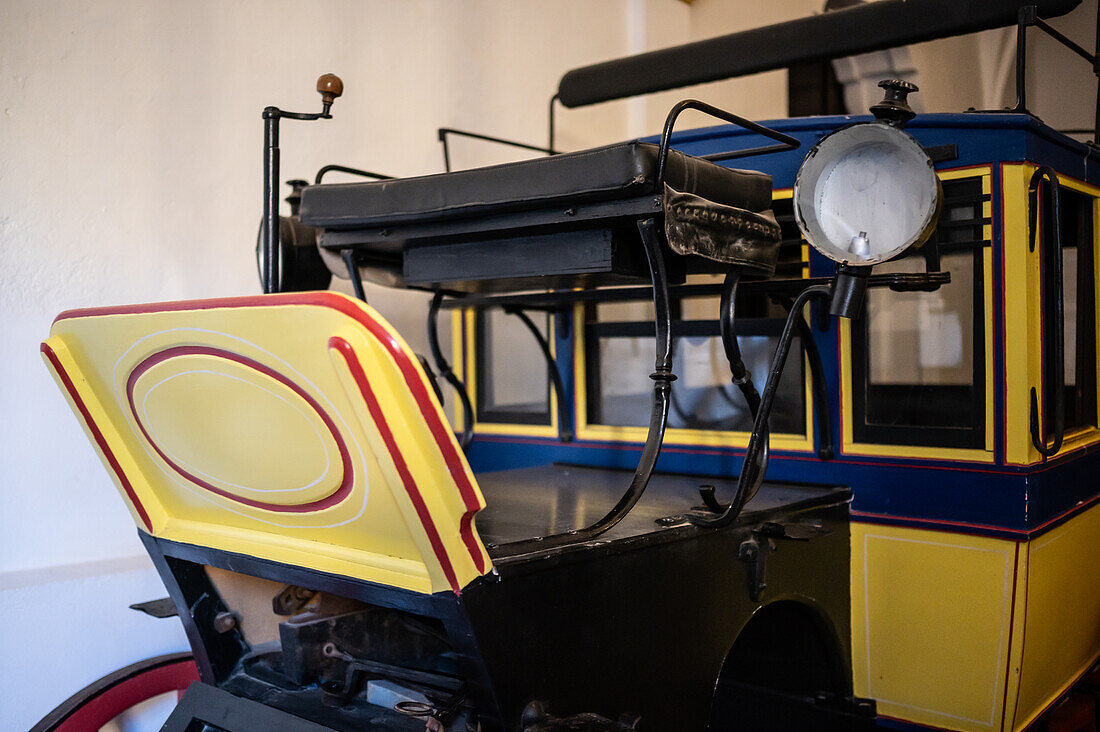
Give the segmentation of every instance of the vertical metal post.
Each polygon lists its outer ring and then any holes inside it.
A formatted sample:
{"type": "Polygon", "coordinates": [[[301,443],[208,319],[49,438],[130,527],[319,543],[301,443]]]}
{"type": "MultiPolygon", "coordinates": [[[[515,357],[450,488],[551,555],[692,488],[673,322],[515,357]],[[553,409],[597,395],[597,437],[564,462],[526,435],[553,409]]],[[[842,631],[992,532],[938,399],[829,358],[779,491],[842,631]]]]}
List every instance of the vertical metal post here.
{"type": "Polygon", "coordinates": [[[279,139],[279,109],[272,107],[266,107],[263,112],[265,123],[264,188],[263,241],[262,247],[264,259],[263,290],[265,294],[276,293],[279,277],[279,250],[278,183],[280,160],[279,139]]]}
{"type": "Polygon", "coordinates": [[[1016,60],[1016,94],[1017,100],[1013,112],[1026,112],[1026,34],[1028,26],[1033,25],[1036,15],[1036,9],[1034,5],[1026,5],[1019,8],[1018,14],[1016,60]]]}

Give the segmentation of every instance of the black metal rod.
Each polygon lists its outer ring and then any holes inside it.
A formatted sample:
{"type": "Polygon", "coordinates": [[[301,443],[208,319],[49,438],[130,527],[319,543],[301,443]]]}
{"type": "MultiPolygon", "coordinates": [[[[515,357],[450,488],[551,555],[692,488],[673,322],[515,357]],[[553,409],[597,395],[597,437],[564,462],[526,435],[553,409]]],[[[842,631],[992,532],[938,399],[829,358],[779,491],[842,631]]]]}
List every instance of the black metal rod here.
{"type": "MultiPolygon", "coordinates": [[[[476,295],[457,297],[442,304],[443,309],[477,306],[498,306],[517,305],[529,310],[541,309],[558,310],[562,305],[581,302],[606,302],[637,301],[653,297],[651,287],[622,287],[610,289],[567,290],[518,295],[476,295]]],[[[950,282],[950,272],[931,272],[913,274],[891,273],[870,274],[867,287],[876,288],[888,287],[896,291],[933,291],[950,282]]],[[[807,287],[818,285],[829,286],[833,280],[832,276],[814,278],[778,280],[756,280],[739,283],[739,290],[752,293],[795,296],[807,287]]],[[[671,285],[669,294],[678,299],[721,295],[721,284],[671,285]]],[[[988,245],[984,242],[973,242],[977,245],[988,245]]]]}
{"type": "Polygon", "coordinates": [[[1031,5],[1025,5],[1018,9],[1017,18],[1016,67],[1015,71],[1016,83],[1016,101],[1013,111],[1022,113],[1026,113],[1026,59],[1027,29],[1035,20],[1035,8],[1031,5]]]}
{"type": "Polygon", "coordinates": [[[789,312],[773,358],[769,374],[754,423],[739,477],[735,496],[724,513],[718,516],[689,515],[689,520],[696,525],[711,528],[721,528],[734,522],[744,506],[752,497],[764,478],[762,473],[758,477],[752,467],[758,463],[762,450],[767,449],[768,433],[768,423],[778,385],[790,348],[796,326],[796,321],[802,318],[802,309],[812,298],[820,298],[827,301],[830,296],[830,288],[823,286],[815,286],[803,290],[798,296],[789,312]]]}
{"type": "Polygon", "coordinates": [[[363,170],[335,164],[329,164],[319,169],[315,177],[314,184],[321,184],[323,177],[329,172],[341,172],[354,175],[382,180],[393,180],[393,176],[386,175],[363,170]]]}
{"type": "Polygon", "coordinates": [[[264,187],[263,241],[262,248],[264,261],[263,274],[263,290],[266,295],[277,291],[279,276],[279,251],[278,186],[280,162],[279,137],[279,124],[280,114],[278,108],[268,107],[262,112],[265,124],[264,187]]]}
{"type": "Polygon", "coordinates": [[[460,445],[463,451],[467,452],[472,440],[475,417],[473,407],[465,385],[455,374],[451,365],[444,356],[440,343],[438,329],[438,317],[444,293],[436,290],[429,307],[427,330],[430,350],[440,375],[450,384],[455,391],[462,405],[463,413],[463,429],[460,438],[460,445]]]}
{"type": "Polygon", "coordinates": [[[654,382],[653,400],[649,428],[639,461],[628,489],[613,508],[596,522],[587,527],[567,532],[502,544],[496,548],[511,556],[594,539],[619,523],[640,500],[651,477],[660,453],[667,422],[672,381],[676,378],[672,370],[671,331],[671,307],[660,230],[653,218],[636,222],[648,261],[653,288],[656,354],[654,373],[649,376],[654,382]]]}
{"type": "MultiPolygon", "coordinates": [[[[735,269],[726,274],[720,304],[720,331],[725,354],[730,367],[733,383],[738,386],[746,400],[755,424],[760,409],[761,399],[750,373],[744,364],[736,332],[736,298],[741,272],[735,269]]],[[[770,457],[769,437],[765,435],[765,443],[759,459],[750,469],[756,473],[752,481],[758,484],[751,491],[755,493],[763,479],[770,457]]]]}
{"type": "Polygon", "coordinates": [[[448,135],[455,135],[514,147],[544,153],[550,155],[556,154],[552,147],[547,148],[497,137],[451,128],[438,128],[438,137],[443,146],[445,167],[446,172],[451,172],[448,142],[448,135]]]}
{"type": "Polygon", "coordinates": [[[810,368],[812,397],[818,441],[817,454],[820,460],[831,460],[835,455],[835,447],[833,442],[829,410],[828,389],[822,359],[810,326],[804,319],[799,318],[796,322],[810,368]]]}
{"type": "Polygon", "coordinates": [[[1054,456],[1062,447],[1065,430],[1065,361],[1064,344],[1065,332],[1063,276],[1063,248],[1060,203],[1060,187],[1056,173],[1051,167],[1041,166],[1032,174],[1029,184],[1029,249],[1034,253],[1037,229],[1039,201],[1039,184],[1044,178],[1048,181],[1051,215],[1051,227],[1054,233],[1054,241],[1050,243],[1055,292],[1048,295],[1054,298],[1055,310],[1055,339],[1052,369],[1055,387],[1054,402],[1054,441],[1048,447],[1040,428],[1039,406],[1036,390],[1033,386],[1030,391],[1030,431],[1033,445],[1044,459],[1054,456]]]}
{"type": "Polygon", "coordinates": [[[555,103],[558,99],[556,92],[550,99],[548,113],[548,149],[550,155],[558,154],[555,145],[555,103]]]}
{"type": "MultiPolygon", "coordinates": [[[[781,143],[777,145],[759,147],[727,154],[726,157],[737,157],[796,149],[800,146],[800,142],[795,138],[768,128],[752,121],[698,100],[688,99],[679,102],[673,106],[666,118],[660,143],[655,181],[657,192],[661,191],[674,126],[680,114],[687,109],[693,109],[733,124],[781,143]]],[[[711,159],[725,159],[720,156],[711,159]]]]}
{"type": "Polygon", "coordinates": [[[1037,17],[1034,20],[1034,24],[1067,48],[1081,57],[1092,65],[1096,61],[1095,57],[1079,45],[1053,27],[1037,17]]]}
{"type": "MultiPolygon", "coordinates": [[[[1018,3],[1001,0],[883,0],[798,19],[574,69],[562,76],[557,89],[562,105],[571,108],[751,74],[811,61],[821,61],[1012,25],[1016,19],[1018,3]]],[[[1036,0],[1038,15],[1048,18],[1065,14],[1077,6],[1081,0],[1036,0]]]]}
{"type": "Polygon", "coordinates": [[[356,263],[354,250],[349,249],[343,251],[341,255],[353,286],[353,290],[356,297],[364,302],[367,301],[360,273],[356,263]]]}

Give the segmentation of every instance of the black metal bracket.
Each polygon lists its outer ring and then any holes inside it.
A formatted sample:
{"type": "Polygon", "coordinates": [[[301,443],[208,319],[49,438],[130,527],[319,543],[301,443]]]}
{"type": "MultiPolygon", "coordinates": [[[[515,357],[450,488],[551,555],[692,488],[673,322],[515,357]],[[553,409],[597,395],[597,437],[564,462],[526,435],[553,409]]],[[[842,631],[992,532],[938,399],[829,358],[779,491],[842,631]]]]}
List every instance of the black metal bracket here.
{"type": "Polygon", "coordinates": [[[680,114],[685,110],[693,109],[738,126],[778,142],[779,144],[752,148],[736,151],[699,156],[703,159],[711,161],[718,161],[796,149],[800,147],[800,142],[795,138],[776,131],[752,121],[698,100],[686,99],[673,106],[666,118],[660,142],[655,180],[655,191],[661,193],[673,129],[680,114]]]}
{"type": "Polygon", "coordinates": [[[381,180],[394,180],[393,176],[386,175],[335,164],[330,164],[324,166],[318,170],[314,182],[315,185],[321,184],[324,176],[330,172],[340,172],[353,175],[381,180]]]}
{"type": "Polygon", "coordinates": [[[566,401],[562,377],[547,340],[527,314],[517,306],[504,307],[504,312],[516,316],[527,328],[535,339],[545,359],[556,397],[559,423],[559,431],[561,442],[572,442],[574,435],[570,414],[569,405],[566,401]]]}
{"type": "Polygon", "coordinates": [[[265,148],[264,165],[264,211],[262,225],[263,285],[264,293],[269,294],[278,291],[280,279],[279,264],[280,255],[279,246],[278,187],[280,160],[279,137],[279,124],[281,119],[306,120],[331,119],[330,110],[335,98],[343,94],[343,82],[333,74],[324,74],[317,80],[317,90],[322,96],[322,111],[318,113],[300,113],[285,111],[273,106],[266,107],[261,114],[265,124],[264,144],[265,148]]]}
{"type": "Polygon", "coordinates": [[[167,597],[129,605],[130,609],[139,611],[155,618],[161,619],[178,616],[178,611],[174,603],[171,598],[167,597]]]}
{"type": "Polygon", "coordinates": [[[672,369],[671,330],[671,304],[662,244],[663,234],[654,217],[636,221],[637,228],[649,265],[655,313],[655,370],[649,377],[654,381],[652,407],[647,437],[630,485],[615,506],[596,522],[584,528],[557,534],[501,544],[496,549],[512,556],[559,546],[592,540],[618,524],[640,500],[651,477],[662,446],[669,411],[671,386],[676,377],[672,369]]]}
{"type": "Polygon", "coordinates": [[[440,344],[438,332],[438,316],[444,295],[442,291],[437,291],[433,297],[429,307],[428,320],[427,324],[429,345],[433,359],[440,374],[454,389],[462,405],[464,418],[460,443],[463,453],[467,451],[472,441],[475,416],[472,404],[467,390],[464,383],[455,374],[451,365],[444,356],[440,344]]]}
{"type": "Polygon", "coordinates": [[[288,732],[331,732],[331,728],[304,719],[255,701],[235,696],[216,687],[195,681],[188,689],[162,728],[162,732],[190,732],[194,730],[211,729],[207,723],[224,732],[269,732],[274,729],[288,732]]]}
{"type": "Polygon", "coordinates": [[[1051,256],[1053,265],[1056,339],[1054,346],[1053,363],[1049,366],[1053,371],[1055,388],[1054,399],[1054,441],[1049,447],[1041,432],[1038,398],[1035,387],[1030,388],[1030,432],[1033,445],[1044,459],[1051,457],[1059,452],[1064,441],[1065,425],[1065,372],[1064,334],[1063,249],[1060,204],[1060,187],[1057,174],[1052,168],[1043,165],[1033,173],[1029,182],[1029,252],[1035,252],[1039,203],[1039,184],[1044,178],[1048,183],[1052,229],[1054,233],[1051,256]]]}
{"type": "Polygon", "coordinates": [[[355,250],[351,249],[346,249],[341,252],[341,257],[347,270],[352,283],[355,296],[363,302],[367,301],[361,275],[360,275],[357,263],[355,250]]]}
{"type": "MultiPolygon", "coordinates": [[[[439,141],[442,145],[446,173],[451,171],[451,165],[448,136],[453,135],[465,137],[543,153],[549,155],[554,155],[558,153],[551,147],[547,148],[502,138],[451,128],[438,128],[437,132],[439,141]]],[[[553,137],[553,124],[551,115],[551,140],[553,137]]],[[[550,106],[552,111],[553,99],[550,106]]]]}
{"type": "MultiPolygon", "coordinates": [[[[1016,69],[1016,103],[1010,111],[1017,113],[1028,113],[1026,92],[1027,28],[1032,27],[1038,28],[1089,63],[1097,80],[1097,96],[1094,123],[1094,143],[1100,143],[1100,35],[1097,36],[1096,52],[1092,54],[1038,17],[1038,8],[1034,5],[1024,5],[1019,8],[1017,23],[1016,69]]],[[[1100,31],[1100,10],[1098,10],[1097,26],[1100,31]]]]}
{"type": "Polygon", "coordinates": [[[722,528],[732,523],[763,480],[763,470],[758,474],[753,468],[760,460],[761,454],[768,449],[768,423],[778,385],[792,342],[797,320],[801,320],[803,307],[813,299],[828,301],[832,289],[825,285],[815,285],[806,288],[798,295],[788,313],[771,365],[770,371],[755,419],[738,480],[736,493],[723,514],[716,516],[689,515],[689,519],[694,525],[711,528],[722,528]]]}

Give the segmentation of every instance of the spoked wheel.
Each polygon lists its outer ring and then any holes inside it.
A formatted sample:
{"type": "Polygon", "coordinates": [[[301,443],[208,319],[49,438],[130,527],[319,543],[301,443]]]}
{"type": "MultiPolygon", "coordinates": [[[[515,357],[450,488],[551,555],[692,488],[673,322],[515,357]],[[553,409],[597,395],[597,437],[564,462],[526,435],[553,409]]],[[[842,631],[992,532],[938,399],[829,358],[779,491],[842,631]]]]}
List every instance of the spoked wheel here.
{"type": "Polygon", "coordinates": [[[77,693],[46,715],[30,732],[87,732],[99,729],[120,714],[142,702],[168,692],[185,690],[191,682],[199,680],[198,671],[191,652],[159,656],[141,661],[102,677],[77,693]]]}

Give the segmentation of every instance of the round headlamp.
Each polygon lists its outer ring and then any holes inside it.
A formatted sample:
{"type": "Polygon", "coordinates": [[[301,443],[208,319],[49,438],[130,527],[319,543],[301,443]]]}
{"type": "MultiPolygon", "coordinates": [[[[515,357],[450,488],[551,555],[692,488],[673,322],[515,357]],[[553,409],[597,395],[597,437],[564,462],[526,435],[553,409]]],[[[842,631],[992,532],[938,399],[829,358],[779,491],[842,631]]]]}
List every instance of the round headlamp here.
{"type": "Polygon", "coordinates": [[[808,153],[799,170],[793,189],[793,207],[798,226],[811,246],[834,261],[851,266],[866,266],[888,261],[924,244],[937,224],[941,197],[941,188],[930,158],[912,137],[895,125],[882,122],[871,122],[842,128],[826,136],[808,153]]]}

